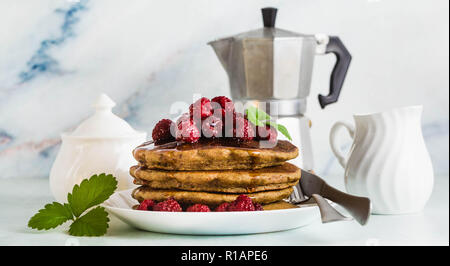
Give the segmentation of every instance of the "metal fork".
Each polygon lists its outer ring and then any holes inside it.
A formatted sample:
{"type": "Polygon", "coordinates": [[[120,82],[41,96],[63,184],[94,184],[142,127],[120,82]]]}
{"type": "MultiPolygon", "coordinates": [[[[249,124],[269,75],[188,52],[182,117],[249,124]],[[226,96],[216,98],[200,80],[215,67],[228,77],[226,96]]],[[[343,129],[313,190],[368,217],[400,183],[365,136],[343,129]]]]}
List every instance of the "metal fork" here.
{"type": "Polygon", "coordinates": [[[295,204],[300,204],[301,206],[310,205],[318,205],[321,215],[322,223],[326,223],[340,221],[346,221],[353,220],[352,218],[344,216],[330,205],[328,201],[321,196],[317,194],[312,194],[312,198],[305,196],[300,186],[300,183],[297,183],[297,185],[293,187],[294,191],[293,191],[288,199],[290,203],[295,204]]]}

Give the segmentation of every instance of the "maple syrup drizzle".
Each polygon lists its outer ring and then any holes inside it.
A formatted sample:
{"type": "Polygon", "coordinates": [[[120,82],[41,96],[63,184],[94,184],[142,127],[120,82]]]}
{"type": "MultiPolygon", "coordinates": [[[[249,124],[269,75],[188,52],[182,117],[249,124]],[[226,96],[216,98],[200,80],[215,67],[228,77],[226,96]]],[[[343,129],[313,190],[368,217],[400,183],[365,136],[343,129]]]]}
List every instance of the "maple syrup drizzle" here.
{"type": "Polygon", "coordinates": [[[160,142],[161,143],[150,141],[146,142],[138,146],[134,151],[141,150],[168,151],[172,150],[175,151],[182,151],[198,149],[206,149],[210,148],[221,147],[229,149],[237,149],[248,150],[252,152],[257,152],[261,150],[270,150],[282,152],[291,152],[297,148],[288,141],[279,140],[274,147],[268,148],[260,147],[262,146],[260,141],[253,140],[247,141],[240,141],[233,138],[201,138],[198,142],[192,143],[188,143],[180,141],[160,142]]]}

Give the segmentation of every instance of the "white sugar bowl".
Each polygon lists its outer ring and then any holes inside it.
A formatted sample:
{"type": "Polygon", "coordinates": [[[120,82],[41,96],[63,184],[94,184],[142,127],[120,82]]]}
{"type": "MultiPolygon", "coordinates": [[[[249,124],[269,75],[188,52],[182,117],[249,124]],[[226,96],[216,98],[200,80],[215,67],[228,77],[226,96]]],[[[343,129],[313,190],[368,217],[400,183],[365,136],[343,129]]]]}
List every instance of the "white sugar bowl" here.
{"type": "Polygon", "coordinates": [[[133,180],[129,173],[129,167],[135,163],[132,153],[134,148],[146,140],[146,133],[136,131],[125,121],[112,113],[112,108],[116,105],[107,95],[101,94],[94,106],[96,113],[84,121],[71,133],[64,133],[61,135],[62,139],[62,144],[58,154],[50,172],[50,187],[54,196],[59,202],[63,202],[67,201],[67,194],[71,192],[74,184],[80,184],[83,179],[89,178],[93,175],[102,173],[111,174],[117,178],[118,182],[118,190],[123,190],[133,187],[133,180]]]}

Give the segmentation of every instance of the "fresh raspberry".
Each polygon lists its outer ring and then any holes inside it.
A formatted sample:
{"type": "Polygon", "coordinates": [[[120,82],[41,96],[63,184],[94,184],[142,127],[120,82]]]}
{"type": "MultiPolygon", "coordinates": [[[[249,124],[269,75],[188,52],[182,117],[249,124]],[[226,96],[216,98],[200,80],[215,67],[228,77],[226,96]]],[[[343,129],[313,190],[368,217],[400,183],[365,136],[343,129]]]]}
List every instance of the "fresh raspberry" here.
{"type": "Polygon", "coordinates": [[[176,125],[178,126],[182,121],[189,120],[190,118],[190,114],[188,113],[183,113],[176,121],[176,125]]]}
{"type": "Polygon", "coordinates": [[[228,211],[228,209],[229,205],[231,204],[226,202],[221,204],[215,209],[215,212],[224,212],[228,211]]]}
{"type": "Polygon", "coordinates": [[[187,118],[189,119],[183,119],[178,123],[176,133],[176,138],[177,140],[181,140],[190,143],[192,143],[197,142],[201,135],[199,130],[194,121],[194,120],[187,118]]]}
{"type": "Polygon", "coordinates": [[[254,203],[255,212],[256,211],[263,211],[264,210],[261,204],[257,203],[254,203]]]}
{"type": "Polygon", "coordinates": [[[157,203],[153,208],[153,211],[158,211],[175,212],[181,212],[182,210],[182,209],[178,202],[173,199],[174,198],[169,198],[168,200],[161,202],[157,203]]]}
{"type": "Polygon", "coordinates": [[[221,118],[211,116],[202,121],[202,136],[206,137],[207,138],[216,137],[220,137],[222,136],[223,122],[221,118]]]}
{"type": "Polygon", "coordinates": [[[233,128],[227,127],[228,131],[226,134],[226,136],[239,138],[239,140],[246,141],[252,140],[255,136],[255,132],[254,125],[247,120],[242,114],[238,113],[236,113],[233,125],[234,124],[233,128]]]}
{"type": "Polygon", "coordinates": [[[190,105],[189,109],[191,118],[192,117],[199,117],[203,119],[212,115],[212,108],[210,100],[208,98],[202,97],[194,103],[190,105]]]}
{"type": "Polygon", "coordinates": [[[276,129],[275,128],[271,126],[261,127],[258,126],[256,130],[256,135],[258,140],[267,140],[271,143],[276,143],[278,134],[276,129]]]}
{"type": "Polygon", "coordinates": [[[173,140],[175,139],[171,133],[171,127],[175,125],[174,124],[170,119],[161,119],[155,126],[152,132],[152,135],[153,141],[157,142],[158,141],[173,140]]]}
{"type": "Polygon", "coordinates": [[[176,123],[175,121],[177,127],[179,126],[177,125],[181,125],[179,124],[185,121],[190,120],[191,120],[189,113],[183,113],[176,121],[176,123]]]}
{"type": "Polygon", "coordinates": [[[242,118],[247,119],[245,115],[239,112],[234,112],[233,115],[233,119],[236,120],[238,118],[242,118]]]}
{"type": "Polygon", "coordinates": [[[137,209],[140,210],[146,210],[144,211],[151,210],[153,208],[154,204],[155,204],[153,200],[149,199],[145,199],[147,200],[142,201],[137,209]]]}
{"type": "Polygon", "coordinates": [[[235,136],[235,132],[236,118],[243,118],[244,116],[243,114],[238,112],[231,113],[233,114],[227,113],[226,115],[223,119],[224,127],[225,137],[233,137],[235,136]]]}
{"type": "Polygon", "coordinates": [[[237,116],[241,116],[243,114],[234,112],[232,113],[226,113],[224,117],[222,118],[223,120],[223,128],[224,136],[227,137],[233,137],[233,131],[235,123],[236,118],[237,116]]]}
{"type": "Polygon", "coordinates": [[[224,118],[227,113],[234,113],[234,104],[230,98],[223,96],[218,96],[216,97],[212,98],[211,103],[214,110],[214,114],[216,115],[216,111],[223,116],[224,118]]]}
{"type": "Polygon", "coordinates": [[[209,212],[211,211],[209,207],[207,205],[199,204],[195,204],[190,206],[189,206],[186,211],[189,212],[209,212]]]}
{"type": "Polygon", "coordinates": [[[255,211],[255,207],[250,197],[249,197],[245,195],[241,195],[237,197],[237,199],[230,204],[227,210],[230,211],[255,211]]]}

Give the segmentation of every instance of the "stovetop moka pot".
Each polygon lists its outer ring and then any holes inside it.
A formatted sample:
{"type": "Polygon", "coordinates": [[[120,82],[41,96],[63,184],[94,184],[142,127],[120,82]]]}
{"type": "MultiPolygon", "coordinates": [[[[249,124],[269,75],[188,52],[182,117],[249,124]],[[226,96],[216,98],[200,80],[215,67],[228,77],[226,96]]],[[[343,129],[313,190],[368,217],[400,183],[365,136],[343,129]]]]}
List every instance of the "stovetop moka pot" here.
{"type": "Polygon", "coordinates": [[[264,27],[230,37],[217,40],[210,42],[222,65],[228,74],[232,98],[236,100],[253,101],[278,102],[278,115],[300,115],[306,112],[306,99],[310,92],[313,66],[315,55],[333,53],[337,59],[331,75],[329,95],[319,95],[319,102],[322,108],[337,101],[352,57],[339,38],[335,36],[328,36],[320,34],[314,35],[302,34],[275,28],[277,9],[273,8],[263,8],[262,11],[264,27]]]}
{"type": "Polygon", "coordinates": [[[329,92],[328,96],[319,95],[319,102],[322,108],[337,101],[352,58],[350,54],[338,37],[320,34],[312,35],[297,33],[275,28],[275,23],[277,8],[262,8],[264,27],[259,29],[210,42],[222,65],[228,74],[232,99],[243,102],[250,102],[265,110],[281,124],[287,127],[291,134],[293,143],[299,148],[302,156],[290,161],[305,170],[314,170],[314,164],[310,130],[311,120],[305,115],[307,100],[310,90],[314,59],[317,54],[335,54],[337,59],[331,75],[329,92]]]}

